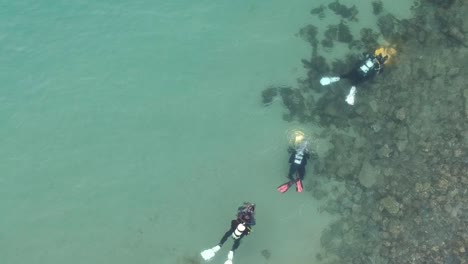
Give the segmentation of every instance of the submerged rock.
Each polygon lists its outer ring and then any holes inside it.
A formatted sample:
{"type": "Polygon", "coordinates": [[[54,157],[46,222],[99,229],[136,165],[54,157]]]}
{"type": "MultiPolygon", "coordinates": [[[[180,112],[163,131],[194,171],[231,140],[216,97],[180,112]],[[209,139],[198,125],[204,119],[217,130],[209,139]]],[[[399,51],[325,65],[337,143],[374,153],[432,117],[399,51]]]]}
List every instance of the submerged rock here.
{"type": "Polygon", "coordinates": [[[377,24],[383,37],[388,40],[390,40],[393,36],[395,34],[396,28],[395,21],[392,15],[388,14],[387,15],[381,16],[378,20],[377,24]]]}
{"type": "Polygon", "coordinates": [[[354,38],[353,37],[349,28],[343,20],[339,24],[335,25],[329,25],[327,29],[324,34],[325,35],[325,39],[331,40],[335,40],[344,43],[348,43],[352,42],[354,38]]]}
{"type": "Polygon", "coordinates": [[[323,19],[325,16],[325,11],[326,7],[324,5],[320,5],[319,7],[312,9],[310,13],[313,15],[318,15],[319,19],[323,19]]]}
{"type": "Polygon", "coordinates": [[[395,113],[396,118],[401,121],[405,120],[406,118],[406,110],[403,106],[402,108],[398,109],[395,113]]]}
{"type": "Polygon", "coordinates": [[[300,29],[299,34],[305,41],[309,42],[312,46],[316,46],[318,42],[317,38],[318,28],[313,25],[308,25],[300,29]]]}
{"type": "Polygon", "coordinates": [[[374,15],[378,15],[382,12],[383,8],[383,3],[379,0],[377,1],[373,1],[372,4],[373,11],[374,15]]]}
{"type": "Polygon", "coordinates": [[[386,211],[392,215],[397,215],[399,211],[400,207],[400,204],[396,201],[394,197],[390,196],[388,196],[381,200],[381,205],[386,211]]]}
{"type": "Polygon", "coordinates": [[[392,150],[388,144],[384,144],[381,148],[378,149],[377,154],[380,158],[389,158],[392,154],[393,151],[392,150]]]}
{"type": "Polygon", "coordinates": [[[369,162],[370,161],[364,161],[362,165],[361,170],[358,177],[360,182],[364,187],[369,188],[373,186],[377,181],[377,175],[380,171],[372,166],[369,162]]]}
{"type": "Polygon", "coordinates": [[[337,1],[330,3],[328,6],[329,9],[335,12],[335,14],[339,15],[343,18],[351,20],[356,20],[356,15],[357,17],[358,12],[357,8],[354,5],[348,8],[348,7],[340,3],[338,2],[340,1],[337,1]]]}
{"type": "Polygon", "coordinates": [[[272,103],[273,99],[278,95],[278,88],[276,87],[269,87],[262,91],[262,102],[264,105],[268,105],[272,103]]]}
{"type": "Polygon", "coordinates": [[[264,260],[269,260],[271,256],[271,252],[267,249],[265,249],[261,251],[261,255],[266,259],[264,260]]]}

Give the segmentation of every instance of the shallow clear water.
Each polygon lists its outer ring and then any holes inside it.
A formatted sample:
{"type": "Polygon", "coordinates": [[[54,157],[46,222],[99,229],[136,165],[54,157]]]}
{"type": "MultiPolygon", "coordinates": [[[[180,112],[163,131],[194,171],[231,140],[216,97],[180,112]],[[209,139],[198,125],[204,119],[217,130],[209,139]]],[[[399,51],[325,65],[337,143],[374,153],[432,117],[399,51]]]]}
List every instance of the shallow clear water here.
{"type": "MultiPolygon", "coordinates": [[[[299,29],[313,20],[308,11],[317,5],[304,0],[247,2],[219,1],[176,1],[163,2],[91,1],[2,2],[0,13],[0,176],[0,263],[189,263],[187,258],[198,258],[199,251],[217,244],[239,204],[248,200],[258,203],[257,226],[252,236],[244,240],[236,256],[236,263],[266,263],[260,252],[265,249],[271,252],[269,263],[313,263],[319,244],[319,233],[333,217],[317,211],[319,204],[310,195],[291,192],[280,196],[275,189],[283,181],[287,168],[287,130],[300,128],[308,132],[319,130],[315,127],[281,121],[282,108],[278,103],[266,108],[261,105],[260,92],[268,85],[294,85],[297,78],[305,76],[299,59],[310,57],[310,46],[296,35],[299,29]]],[[[212,262],[223,263],[227,248],[212,262]]],[[[317,141],[316,147],[325,149],[327,142],[317,141]]]]}

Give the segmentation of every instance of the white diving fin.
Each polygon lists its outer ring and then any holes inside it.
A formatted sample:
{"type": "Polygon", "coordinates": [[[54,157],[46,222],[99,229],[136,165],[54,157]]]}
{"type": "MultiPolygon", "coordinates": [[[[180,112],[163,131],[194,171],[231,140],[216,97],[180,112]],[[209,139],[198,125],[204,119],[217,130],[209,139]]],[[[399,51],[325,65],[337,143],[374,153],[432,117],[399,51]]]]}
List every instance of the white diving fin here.
{"type": "Polygon", "coordinates": [[[340,77],[322,77],[320,81],[321,85],[324,86],[329,85],[336,82],[340,80],[340,77]]]}
{"type": "Polygon", "coordinates": [[[349,93],[346,98],[346,102],[350,105],[354,105],[356,92],[356,87],[354,86],[352,86],[349,93]]]}

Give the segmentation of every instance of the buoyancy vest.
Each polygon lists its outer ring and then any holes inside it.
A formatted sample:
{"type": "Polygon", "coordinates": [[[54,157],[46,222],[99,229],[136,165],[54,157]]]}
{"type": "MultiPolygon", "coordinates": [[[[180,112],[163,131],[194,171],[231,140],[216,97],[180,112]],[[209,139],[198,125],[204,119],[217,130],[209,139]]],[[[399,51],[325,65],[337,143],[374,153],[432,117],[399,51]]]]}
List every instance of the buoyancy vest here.
{"type": "Polygon", "coordinates": [[[303,152],[299,152],[295,154],[294,161],[295,164],[299,164],[299,165],[301,164],[304,157],[304,153],[303,152]]]}

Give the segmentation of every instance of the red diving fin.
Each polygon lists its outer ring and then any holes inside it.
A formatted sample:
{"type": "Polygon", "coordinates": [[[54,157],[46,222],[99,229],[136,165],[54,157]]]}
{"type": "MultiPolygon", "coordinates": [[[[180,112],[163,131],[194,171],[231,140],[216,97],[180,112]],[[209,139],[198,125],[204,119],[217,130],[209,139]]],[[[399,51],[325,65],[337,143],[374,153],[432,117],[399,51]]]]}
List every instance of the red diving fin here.
{"type": "Polygon", "coordinates": [[[298,178],[296,182],[296,191],[298,192],[302,192],[303,190],[302,182],[300,178],[298,178]]]}
{"type": "Polygon", "coordinates": [[[293,181],[289,181],[281,185],[277,188],[278,191],[282,193],[285,193],[293,183],[293,181]]]}

